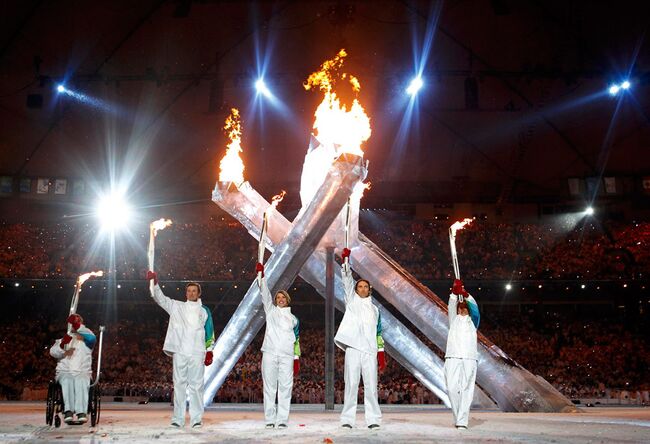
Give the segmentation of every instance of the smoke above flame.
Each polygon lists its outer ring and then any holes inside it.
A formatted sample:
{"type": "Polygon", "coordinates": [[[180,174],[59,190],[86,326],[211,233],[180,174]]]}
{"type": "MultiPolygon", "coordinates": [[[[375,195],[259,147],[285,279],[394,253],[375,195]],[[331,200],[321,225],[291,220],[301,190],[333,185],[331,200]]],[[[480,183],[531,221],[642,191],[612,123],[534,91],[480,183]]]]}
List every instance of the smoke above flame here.
{"type": "Polygon", "coordinates": [[[226,120],[224,129],[230,141],[227,145],[226,153],[220,162],[220,168],[219,181],[224,182],[233,182],[238,188],[244,181],[243,173],[244,169],[244,164],[240,156],[242,151],[241,142],[242,131],[240,114],[238,109],[232,108],[230,114],[226,120]]]}
{"type": "Polygon", "coordinates": [[[324,93],[324,98],[315,111],[315,119],[313,127],[317,139],[324,145],[330,144],[336,147],[339,154],[348,153],[363,156],[361,146],[371,135],[370,119],[361,105],[357,97],[361,87],[360,82],[355,76],[342,72],[344,61],[347,54],[344,48],[333,59],[325,61],[321,66],[320,70],[311,74],[304,85],[305,90],[318,89],[324,93]],[[336,86],[342,83],[348,83],[352,89],[355,97],[348,111],[346,104],[342,105],[340,99],[334,90],[336,86]]]}

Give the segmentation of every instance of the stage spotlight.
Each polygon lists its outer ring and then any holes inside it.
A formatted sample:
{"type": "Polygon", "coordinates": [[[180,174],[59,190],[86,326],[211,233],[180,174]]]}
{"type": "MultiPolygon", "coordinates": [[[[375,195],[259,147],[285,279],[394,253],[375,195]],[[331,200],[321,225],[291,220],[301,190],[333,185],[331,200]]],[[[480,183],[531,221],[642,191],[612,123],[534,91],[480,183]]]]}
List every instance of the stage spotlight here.
{"type": "Polygon", "coordinates": [[[57,92],[62,93],[66,91],[65,87],[61,84],[59,84],[56,89],[57,89],[57,92]]]}
{"type": "Polygon", "coordinates": [[[255,85],[256,89],[259,94],[262,94],[267,97],[271,97],[271,93],[267,86],[265,84],[264,80],[260,78],[256,81],[255,85]]]}
{"type": "Polygon", "coordinates": [[[620,86],[621,89],[627,90],[631,86],[630,82],[626,80],[627,81],[622,82],[620,86]]]}
{"type": "Polygon", "coordinates": [[[618,93],[620,89],[618,85],[612,85],[611,87],[610,85],[609,91],[608,89],[610,95],[614,96],[618,93]]]}
{"type": "Polygon", "coordinates": [[[417,75],[410,83],[406,91],[409,95],[414,96],[423,86],[423,81],[421,77],[417,75]]]}
{"type": "Polygon", "coordinates": [[[100,200],[96,210],[96,214],[101,224],[103,230],[110,231],[116,231],[126,226],[129,221],[131,214],[131,207],[124,199],[123,195],[115,193],[102,197],[100,200]]]}
{"type": "Polygon", "coordinates": [[[589,206],[591,207],[587,207],[584,212],[586,216],[587,215],[593,215],[595,211],[593,207],[589,206]]]}
{"type": "Polygon", "coordinates": [[[505,285],[506,292],[507,291],[508,291],[512,289],[512,285],[509,283],[505,285]]]}

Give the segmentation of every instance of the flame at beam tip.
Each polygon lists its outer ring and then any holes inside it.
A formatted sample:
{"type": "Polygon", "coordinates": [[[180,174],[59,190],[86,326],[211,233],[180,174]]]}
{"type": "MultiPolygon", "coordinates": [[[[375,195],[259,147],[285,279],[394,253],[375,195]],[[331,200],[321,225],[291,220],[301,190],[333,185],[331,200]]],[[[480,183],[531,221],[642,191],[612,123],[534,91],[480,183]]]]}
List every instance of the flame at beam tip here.
{"type": "Polygon", "coordinates": [[[281,193],[272,197],[271,207],[276,208],[277,208],[278,204],[283,200],[286,194],[286,192],[285,190],[281,190],[281,193]]]}
{"type": "Polygon", "coordinates": [[[172,220],[170,219],[166,219],[162,218],[160,219],[155,221],[150,224],[151,229],[153,230],[154,236],[156,235],[159,230],[162,230],[171,225],[172,225],[172,220]]]}
{"type": "Polygon", "coordinates": [[[83,274],[78,277],[78,285],[80,286],[91,277],[95,276],[96,277],[101,277],[103,276],[103,272],[104,271],[100,270],[99,271],[95,271],[83,274]]]}
{"type": "Polygon", "coordinates": [[[369,181],[365,182],[358,182],[355,186],[351,195],[350,198],[351,201],[357,200],[360,201],[360,200],[363,196],[365,191],[371,189],[371,183],[372,182],[369,181]]]}
{"type": "Polygon", "coordinates": [[[455,236],[457,231],[465,228],[465,226],[473,222],[474,218],[466,218],[461,221],[456,222],[450,226],[450,230],[453,236],[455,236]]]}
{"type": "Polygon", "coordinates": [[[233,107],[230,114],[226,120],[224,128],[230,141],[227,145],[226,153],[220,162],[220,168],[219,181],[224,182],[234,182],[238,188],[244,181],[243,170],[244,172],[244,165],[240,155],[242,151],[241,142],[242,130],[239,110],[233,107]]]}

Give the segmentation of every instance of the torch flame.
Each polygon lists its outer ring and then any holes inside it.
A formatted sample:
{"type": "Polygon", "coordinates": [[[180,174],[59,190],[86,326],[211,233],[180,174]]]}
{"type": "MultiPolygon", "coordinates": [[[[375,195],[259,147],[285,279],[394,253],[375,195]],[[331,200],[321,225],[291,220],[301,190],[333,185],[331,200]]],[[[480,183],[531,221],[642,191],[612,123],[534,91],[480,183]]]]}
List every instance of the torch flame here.
{"type": "Polygon", "coordinates": [[[360,182],[356,184],[351,195],[351,200],[355,200],[360,201],[360,200],[363,196],[364,192],[371,189],[371,183],[372,182],[369,181],[365,182],[360,182]]]}
{"type": "Polygon", "coordinates": [[[362,156],[361,144],[371,136],[370,119],[356,97],[348,110],[345,105],[341,105],[340,101],[333,89],[337,79],[347,80],[356,96],[360,90],[360,83],[357,78],[346,73],[339,74],[338,71],[342,68],[347,52],[342,48],[334,58],[323,63],[320,70],[311,74],[304,85],[306,90],[317,87],[325,94],[323,100],[317,108],[313,127],[317,138],[324,145],[331,144],[337,147],[339,153],[350,153],[362,156]]]}
{"type": "Polygon", "coordinates": [[[78,277],[78,285],[80,286],[91,277],[95,277],[93,276],[99,277],[103,276],[103,271],[99,270],[100,271],[95,271],[83,274],[78,277]]]}
{"type": "Polygon", "coordinates": [[[285,190],[281,190],[281,193],[272,197],[271,207],[276,208],[277,208],[278,204],[282,201],[286,194],[286,192],[285,190]]]}
{"type": "Polygon", "coordinates": [[[458,221],[451,225],[450,230],[452,236],[455,236],[457,231],[462,229],[467,225],[473,222],[473,218],[466,218],[461,221],[458,221]]]}
{"type": "Polygon", "coordinates": [[[220,162],[220,170],[219,181],[224,182],[233,182],[238,188],[244,181],[243,173],[244,169],[244,165],[239,153],[242,153],[241,142],[241,137],[242,133],[240,115],[238,109],[232,107],[231,113],[227,119],[224,128],[230,141],[227,147],[226,153],[220,162]]]}
{"type": "Polygon", "coordinates": [[[171,225],[172,225],[172,220],[168,219],[161,218],[161,219],[155,221],[150,224],[150,227],[153,232],[154,237],[155,236],[157,235],[157,231],[162,230],[171,225]]]}

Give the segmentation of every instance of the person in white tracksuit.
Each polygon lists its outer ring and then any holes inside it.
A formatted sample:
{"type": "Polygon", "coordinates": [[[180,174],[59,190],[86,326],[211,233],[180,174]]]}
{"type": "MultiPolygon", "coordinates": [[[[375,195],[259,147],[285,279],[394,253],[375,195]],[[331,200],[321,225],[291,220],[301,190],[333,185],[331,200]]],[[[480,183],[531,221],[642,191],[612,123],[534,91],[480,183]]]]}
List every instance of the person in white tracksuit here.
{"type": "Polygon", "coordinates": [[[266,428],[273,428],[277,425],[279,429],[287,428],[291,401],[294,373],[298,374],[299,368],[300,347],[299,338],[299,322],[296,316],[292,314],[290,305],[291,299],[288,293],[283,290],[278,291],[273,299],[263,274],[263,265],[258,263],[256,268],[259,276],[257,280],[261,293],[266,319],[265,335],[261,350],[263,354],[261,367],[263,380],[264,412],[266,428]]]}
{"type": "Polygon", "coordinates": [[[87,413],[90,381],[92,369],[92,353],[96,340],[95,334],[83,324],[83,318],[77,314],[71,314],[66,321],[71,325],[71,334],[65,334],[62,339],[57,339],[50,349],[50,355],[58,360],[56,368],[56,381],[61,385],[64,404],[64,421],[69,425],[74,419],[72,414],[76,414],[77,421],[83,423],[87,421],[87,413]]]}
{"type": "MultiPolygon", "coordinates": [[[[383,370],[385,366],[384,343],[381,334],[381,319],[378,308],[372,303],[371,290],[369,282],[361,279],[355,283],[350,270],[344,264],[342,268],[342,278],[345,290],[345,312],[334,339],[336,345],[345,351],[345,368],[344,373],[345,385],[344,404],[340,419],[341,426],[345,428],[351,428],[355,425],[359,379],[363,376],[365,417],[366,423],[370,429],[376,429],[380,427],[382,417],[378,401],[378,369],[383,370]]],[[[342,252],[343,259],[349,258],[350,250],[346,248],[342,252]]]]}
{"type": "Polygon", "coordinates": [[[458,429],[467,429],[470,409],[473,397],[476,378],[478,354],[477,344],[478,308],[475,300],[464,288],[461,280],[455,280],[449,297],[448,312],[450,326],[447,342],[444,369],[446,383],[455,425],[458,429]]]}
{"type": "Polygon", "coordinates": [[[186,301],[173,300],[164,295],[158,284],[156,272],[148,271],[147,280],[154,279],[154,284],[151,291],[151,295],[155,302],[170,315],[168,327],[162,351],[173,358],[174,409],[171,423],[172,427],[182,427],[185,423],[186,398],[189,394],[189,407],[190,421],[192,428],[198,428],[202,426],[204,383],[204,366],[212,364],[215,339],[211,312],[200,300],[201,288],[198,283],[187,283],[186,288],[186,301]]]}

